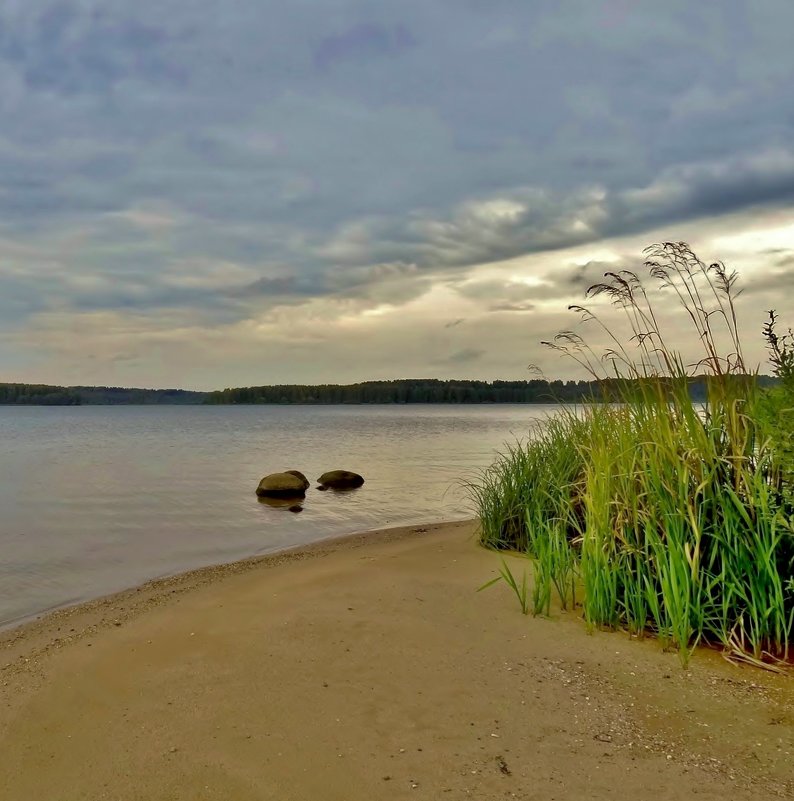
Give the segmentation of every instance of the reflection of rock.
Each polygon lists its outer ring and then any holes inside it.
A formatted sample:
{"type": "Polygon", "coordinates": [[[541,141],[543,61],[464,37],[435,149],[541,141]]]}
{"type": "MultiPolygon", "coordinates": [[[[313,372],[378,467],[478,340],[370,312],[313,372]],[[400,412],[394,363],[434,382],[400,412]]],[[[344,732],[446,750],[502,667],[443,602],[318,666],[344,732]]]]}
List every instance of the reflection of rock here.
{"type": "Polygon", "coordinates": [[[259,496],[258,502],[271,508],[287,511],[292,507],[299,505],[303,500],[303,498],[289,497],[277,497],[259,496]]]}
{"type": "Polygon", "coordinates": [[[259,497],[281,497],[300,498],[305,495],[305,490],[308,485],[304,478],[299,477],[291,473],[275,473],[264,477],[259,483],[256,493],[259,497]]]}
{"type": "Polygon", "coordinates": [[[285,473],[296,477],[302,480],[304,490],[309,488],[310,482],[302,472],[295,470],[286,470],[285,473]]]}
{"type": "Polygon", "coordinates": [[[364,481],[362,476],[354,472],[343,470],[335,470],[324,473],[317,481],[323,488],[338,489],[352,489],[357,488],[363,485],[364,481]]]}

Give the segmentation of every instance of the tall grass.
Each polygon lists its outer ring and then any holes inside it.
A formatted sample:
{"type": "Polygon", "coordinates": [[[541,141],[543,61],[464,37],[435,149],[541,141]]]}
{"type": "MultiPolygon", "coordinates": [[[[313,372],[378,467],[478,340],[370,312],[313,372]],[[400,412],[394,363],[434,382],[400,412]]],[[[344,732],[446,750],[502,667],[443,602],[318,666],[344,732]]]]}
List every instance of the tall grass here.
{"type": "MultiPolygon", "coordinates": [[[[609,343],[601,355],[580,334],[566,330],[546,344],[604,381],[604,396],[583,407],[568,407],[532,432],[528,440],[510,447],[471,489],[479,510],[483,545],[527,552],[535,563],[534,613],[548,613],[552,587],[565,607],[579,600],[589,627],[620,627],[640,636],[649,631],[678,650],[685,664],[697,643],[721,644],[729,655],[765,665],[792,661],[794,633],[794,510],[790,471],[781,416],[786,400],[769,401],[745,366],[735,308],[735,275],[720,264],[704,265],[684,243],[666,243],[646,250],[645,278],[628,271],[606,273],[605,281],[590,288],[587,296],[606,298],[621,313],[626,325],[625,335],[604,323],[589,307],[571,307],[587,325],[595,326],[609,343]],[[676,300],[702,349],[700,359],[688,366],[663,329],[648,287],[655,284],[676,300]],[[705,404],[692,404],[690,386],[693,374],[708,375],[705,404]]],[[[774,320],[765,334],[794,370],[790,339],[774,338],[774,320]]]]}

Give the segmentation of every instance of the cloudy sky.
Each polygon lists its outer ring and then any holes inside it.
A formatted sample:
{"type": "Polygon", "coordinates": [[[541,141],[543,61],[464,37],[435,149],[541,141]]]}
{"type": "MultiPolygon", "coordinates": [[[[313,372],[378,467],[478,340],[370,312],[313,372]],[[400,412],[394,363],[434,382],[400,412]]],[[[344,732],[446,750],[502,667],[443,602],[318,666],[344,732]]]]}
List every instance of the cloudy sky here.
{"type": "MultiPolygon", "coordinates": [[[[758,334],[765,309],[776,306],[790,325],[794,293],[794,4],[789,0],[721,0],[717,2],[608,0],[6,0],[0,6],[0,380],[200,388],[284,382],[316,383],[404,377],[526,378],[530,361],[555,378],[577,373],[537,343],[575,322],[565,308],[608,268],[642,265],[642,247],[662,239],[687,240],[705,260],[722,259],[742,274],[740,310],[749,359],[759,364],[764,354],[758,334]]],[[[677,326],[670,299],[660,299],[665,315],[677,326]]]]}

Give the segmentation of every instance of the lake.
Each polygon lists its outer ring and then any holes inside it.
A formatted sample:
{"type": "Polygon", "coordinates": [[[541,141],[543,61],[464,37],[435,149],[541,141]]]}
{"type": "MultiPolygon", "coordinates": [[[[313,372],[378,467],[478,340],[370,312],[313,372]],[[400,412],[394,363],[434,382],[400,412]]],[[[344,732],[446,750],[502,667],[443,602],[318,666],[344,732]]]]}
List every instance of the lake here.
{"type": "Polygon", "coordinates": [[[148,579],[348,533],[375,528],[471,517],[472,508],[461,483],[489,464],[503,444],[526,436],[533,423],[554,412],[555,406],[515,405],[459,406],[411,405],[403,406],[158,406],[0,407],[0,627],[17,623],[46,610],[82,601],[139,584],[148,579]],[[302,470],[311,480],[335,467],[361,472],[367,483],[349,494],[309,490],[300,515],[259,502],[254,492],[260,478],[267,473],[290,469],[302,470]]]}

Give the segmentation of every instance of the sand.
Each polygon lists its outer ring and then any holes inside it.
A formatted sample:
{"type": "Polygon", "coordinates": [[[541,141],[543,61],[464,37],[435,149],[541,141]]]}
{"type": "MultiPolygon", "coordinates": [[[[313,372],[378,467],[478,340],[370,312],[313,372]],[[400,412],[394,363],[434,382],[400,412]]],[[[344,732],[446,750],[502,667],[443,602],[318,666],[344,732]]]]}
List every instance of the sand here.
{"type": "Polygon", "coordinates": [[[794,798],[794,680],[752,668],[728,664],[718,653],[700,651],[687,672],[654,641],[632,641],[623,633],[588,633],[577,614],[556,612],[551,619],[525,617],[502,584],[477,594],[476,588],[494,575],[500,557],[477,546],[471,522],[391,530],[329,542],[285,554],[186,574],[53,615],[0,636],[0,798],[4,801],[77,801],[84,799],[207,799],[295,801],[372,801],[394,799],[543,799],[745,799],[774,796],[794,798]]]}

